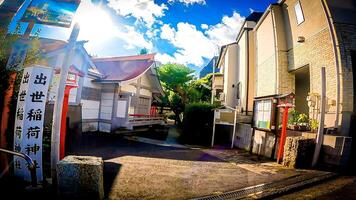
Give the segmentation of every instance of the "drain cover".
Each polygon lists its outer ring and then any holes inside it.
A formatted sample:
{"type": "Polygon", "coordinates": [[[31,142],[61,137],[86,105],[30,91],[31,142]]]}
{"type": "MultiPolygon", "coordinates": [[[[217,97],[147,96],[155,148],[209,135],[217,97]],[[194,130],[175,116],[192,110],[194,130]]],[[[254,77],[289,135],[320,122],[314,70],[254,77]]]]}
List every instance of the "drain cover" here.
{"type": "Polygon", "coordinates": [[[314,173],[304,175],[298,175],[286,178],[279,181],[263,184],[261,184],[232,191],[219,194],[212,195],[204,197],[191,199],[194,200],[229,200],[242,199],[250,197],[257,198],[262,198],[273,195],[280,194],[287,191],[323,180],[330,178],[336,175],[336,174],[328,172],[324,172],[316,176],[314,173]]]}

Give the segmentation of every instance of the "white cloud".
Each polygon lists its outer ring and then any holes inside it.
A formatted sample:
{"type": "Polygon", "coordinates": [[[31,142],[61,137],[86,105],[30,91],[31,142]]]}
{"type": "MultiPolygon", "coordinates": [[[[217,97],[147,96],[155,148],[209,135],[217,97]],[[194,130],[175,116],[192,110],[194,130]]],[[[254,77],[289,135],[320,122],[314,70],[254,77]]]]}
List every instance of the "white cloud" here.
{"type": "Polygon", "coordinates": [[[169,55],[165,53],[161,54],[162,53],[158,53],[155,55],[155,59],[163,64],[172,63],[176,63],[176,59],[172,56],[169,55]]]}
{"type": "Polygon", "coordinates": [[[225,16],[222,19],[220,23],[213,25],[202,24],[201,28],[205,30],[204,32],[197,30],[196,26],[186,23],[181,22],[177,24],[177,29],[173,29],[170,25],[166,24],[161,27],[161,31],[160,38],[167,40],[178,49],[176,51],[173,55],[163,54],[159,55],[158,58],[162,63],[175,62],[185,64],[192,64],[198,66],[202,66],[205,58],[209,59],[216,55],[220,46],[234,42],[244,20],[244,17],[237,13],[235,11],[231,17],[225,16]]]}
{"type": "Polygon", "coordinates": [[[177,2],[184,3],[186,6],[191,5],[197,3],[195,4],[200,4],[205,5],[206,3],[206,1],[204,0],[168,0],[169,3],[177,2]]]}
{"type": "Polygon", "coordinates": [[[241,27],[243,23],[245,18],[240,15],[240,14],[236,12],[235,11],[231,17],[225,16],[222,18],[222,22],[210,27],[209,28],[205,33],[215,44],[220,46],[235,41],[237,34],[241,27]]]}
{"type": "Polygon", "coordinates": [[[146,36],[150,39],[155,39],[157,37],[159,30],[160,29],[148,29],[146,32],[146,36]]]}
{"type": "Polygon", "coordinates": [[[90,0],[86,0],[81,3],[76,15],[74,21],[80,25],[80,29],[79,40],[88,40],[91,46],[96,46],[100,45],[108,40],[117,38],[123,41],[127,45],[123,46],[127,49],[140,48],[146,48],[150,50],[153,48],[152,42],[148,41],[144,38],[143,34],[137,31],[133,26],[125,25],[116,26],[113,22],[109,14],[104,11],[100,6],[93,4],[90,0]]]}
{"type": "Polygon", "coordinates": [[[173,55],[177,63],[189,64],[193,64],[197,66],[201,66],[204,62],[203,58],[208,58],[213,57],[216,50],[216,47],[201,31],[197,30],[195,26],[188,23],[183,23],[181,22],[177,24],[177,29],[172,28],[167,24],[162,27],[161,38],[168,40],[171,44],[177,48],[177,50],[173,55]]]}
{"type": "Polygon", "coordinates": [[[251,8],[249,8],[250,13],[253,13],[255,10],[251,8]]]}
{"type": "Polygon", "coordinates": [[[175,30],[171,28],[168,24],[164,24],[161,28],[161,36],[160,34],[161,39],[172,40],[174,38],[175,34],[175,30]]]}
{"type": "Polygon", "coordinates": [[[135,18],[139,21],[143,22],[149,27],[153,25],[156,22],[157,18],[164,16],[164,11],[169,9],[168,8],[165,4],[158,5],[152,0],[110,0],[107,2],[109,2],[108,6],[112,8],[120,15],[125,17],[129,17],[131,16],[135,18]]]}
{"type": "Polygon", "coordinates": [[[206,24],[201,24],[201,28],[205,30],[209,28],[210,27],[206,24]]]}
{"type": "Polygon", "coordinates": [[[127,45],[123,47],[125,47],[127,49],[134,49],[135,47],[144,48],[151,50],[153,47],[153,45],[151,41],[148,41],[147,42],[142,33],[137,32],[133,26],[130,26],[126,25],[123,30],[118,29],[114,32],[114,36],[124,41],[127,45]]]}

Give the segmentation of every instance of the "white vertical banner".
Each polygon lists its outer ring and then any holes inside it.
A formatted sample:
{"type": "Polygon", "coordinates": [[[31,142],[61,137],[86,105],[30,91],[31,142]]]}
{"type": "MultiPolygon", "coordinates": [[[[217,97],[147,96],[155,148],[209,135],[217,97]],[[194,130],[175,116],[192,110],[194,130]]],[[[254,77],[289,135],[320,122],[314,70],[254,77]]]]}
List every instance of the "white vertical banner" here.
{"type": "MultiPolygon", "coordinates": [[[[36,65],[37,66],[28,67],[24,69],[23,75],[19,92],[15,118],[14,141],[14,150],[25,154],[32,158],[36,166],[37,181],[43,181],[42,158],[42,152],[43,128],[45,109],[49,85],[51,82],[52,72],[52,68],[36,65]]],[[[22,177],[27,181],[31,180],[30,172],[28,169],[28,164],[24,159],[14,156],[14,167],[15,175],[22,177]]]]}

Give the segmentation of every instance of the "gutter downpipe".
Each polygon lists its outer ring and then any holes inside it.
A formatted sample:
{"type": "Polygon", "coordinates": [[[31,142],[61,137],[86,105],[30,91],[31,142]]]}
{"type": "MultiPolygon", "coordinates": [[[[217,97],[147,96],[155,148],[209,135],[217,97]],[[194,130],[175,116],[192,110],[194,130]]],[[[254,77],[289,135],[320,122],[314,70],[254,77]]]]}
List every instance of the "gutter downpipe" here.
{"type": "Polygon", "coordinates": [[[335,59],[336,80],[336,106],[335,121],[335,125],[334,123],[335,128],[338,128],[339,124],[340,101],[340,72],[339,68],[340,68],[338,52],[337,50],[338,44],[336,37],[335,39],[335,34],[336,32],[333,26],[332,17],[331,19],[330,11],[327,6],[326,1],[327,0],[321,0],[321,2],[324,12],[325,16],[326,16],[329,29],[330,36],[332,40],[333,46],[333,51],[335,59]]]}

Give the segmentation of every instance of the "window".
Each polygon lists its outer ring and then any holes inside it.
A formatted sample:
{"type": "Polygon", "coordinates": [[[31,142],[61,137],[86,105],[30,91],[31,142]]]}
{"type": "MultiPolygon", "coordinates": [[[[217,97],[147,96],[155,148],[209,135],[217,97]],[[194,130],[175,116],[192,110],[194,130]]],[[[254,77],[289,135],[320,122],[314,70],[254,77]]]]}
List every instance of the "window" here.
{"type": "Polygon", "coordinates": [[[254,127],[264,129],[270,129],[271,125],[272,107],[272,100],[270,99],[266,100],[261,100],[255,101],[255,105],[254,127]]]}
{"type": "Polygon", "coordinates": [[[295,6],[295,8],[294,6],[296,16],[297,22],[298,25],[302,23],[303,21],[304,23],[304,17],[300,2],[301,1],[298,1],[295,6]]]}

